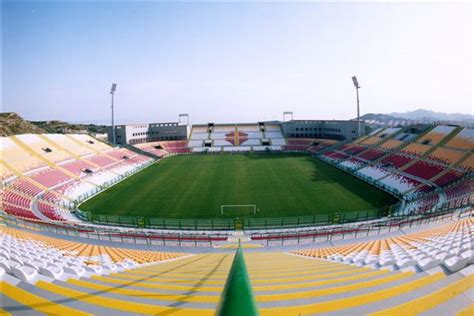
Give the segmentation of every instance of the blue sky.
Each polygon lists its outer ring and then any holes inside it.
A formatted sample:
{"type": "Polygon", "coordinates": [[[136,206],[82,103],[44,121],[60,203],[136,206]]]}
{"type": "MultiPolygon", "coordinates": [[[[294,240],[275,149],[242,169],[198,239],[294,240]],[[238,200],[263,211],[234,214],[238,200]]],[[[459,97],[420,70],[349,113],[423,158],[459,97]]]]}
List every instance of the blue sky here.
{"type": "Polygon", "coordinates": [[[116,98],[117,121],[123,122],[176,121],[179,113],[189,113],[192,122],[248,122],[261,120],[280,119],[283,111],[294,111],[296,118],[347,119],[355,116],[355,94],[350,77],[355,74],[360,79],[362,112],[398,112],[423,108],[438,111],[472,113],[472,4],[330,3],[168,3],[20,2],[6,1],[2,5],[2,110],[16,112],[29,119],[59,119],[71,121],[103,121],[109,119],[109,89],[112,82],[118,82],[116,98]]]}

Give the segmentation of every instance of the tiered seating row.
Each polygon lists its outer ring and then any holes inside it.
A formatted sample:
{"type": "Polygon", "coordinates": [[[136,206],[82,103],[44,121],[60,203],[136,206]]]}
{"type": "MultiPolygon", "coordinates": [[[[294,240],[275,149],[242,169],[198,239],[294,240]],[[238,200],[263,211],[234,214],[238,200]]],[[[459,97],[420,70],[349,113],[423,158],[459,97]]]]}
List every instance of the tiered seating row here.
{"type": "Polygon", "coordinates": [[[393,173],[388,176],[380,180],[380,184],[381,183],[390,187],[396,190],[401,193],[411,190],[415,188],[419,185],[421,184],[421,183],[413,179],[404,176],[400,174],[397,174],[393,173]]]}
{"type": "Polygon", "coordinates": [[[381,148],[388,149],[393,149],[398,147],[402,145],[404,143],[401,141],[393,139],[389,139],[380,145],[381,148]]]}
{"type": "Polygon", "coordinates": [[[85,158],[85,160],[98,166],[101,168],[105,168],[117,162],[107,156],[103,155],[95,155],[90,157],[85,158]]]}
{"type": "Polygon", "coordinates": [[[40,219],[29,209],[14,205],[4,202],[2,206],[5,212],[10,215],[21,218],[36,220],[40,219]]]}
{"type": "Polygon", "coordinates": [[[474,129],[465,128],[460,132],[452,139],[446,144],[446,147],[462,149],[463,150],[469,150],[473,148],[474,148],[474,129]]]}
{"type": "Polygon", "coordinates": [[[71,180],[71,177],[64,173],[59,170],[49,168],[47,169],[39,172],[32,175],[30,175],[30,178],[36,182],[49,188],[57,185],[66,181],[71,180]]]}
{"type": "Polygon", "coordinates": [[[2,156],[2,160],[9,164],[11,167],[20,172],[25,172],[46,166],[46,163],[36,157],[31,156],[31,154],[27,152],[20,147],[9,137],[0,137],[0,143],[2,156]]]}
{"type": "Polygon", "coordinates": [[[443,148],[442,147],[437,149],[432,153],[429,156],[430,159],[434,160],[450,165],[456,162],[462,158],[465,154],[465,152],[459,151],[443,148]]]}
{"type": "Polygon", "coordinates": [[[363,162],[359,160],[351,158],[341,163],[340,165],[350,169],[353,170],[360,168],[363,164],[363,162]]]}
{"type": "Polygon", "coordinates": [[[456,171],[450,170],[434,181],[433,182],[438,185],[438,186],[443,187],[452,183],[458,180],[462,175],[462,174],[456,171]]]}
{"type": "MultiPolygon", "coordinates": [[[[74,263],[81,264],[88,274],[80,278],[72,277],[63,282],[61,277],[52,283],[41,281],[33,285],[22,281],[14,286],[7,282],[2,283],[3,295],[9,299],[3,307],[8,312],[28,308],[42,313],[79,315],[83,313],[108,315],[113,314],[141,314],[214,315],[220,299],[233,259],[232,253],[201,254],[159,264],[136,267],[133,260],[122,259],[116,263],[111,263],[111,255],[125,250],[123,249],[89,245],[81,250],[91,263],[81,260],[74,248],[67,251],[51,250],[48,258],[38,257],[37,253],[42,253],[52,245],[17,242],[10,240],[1,245],[9,243],[9,255],[17,261],[18,251],[34,253],[35,260],[52,259],[47,267],[59,265],[59,261],[65,262],[64,271],[74,263]],[[106,249],[104,256],[99,256],[97,250],[106,249]]],[[[244,256],[256,303],[262,316],[271,315],[305,315],[327,313],[336,313],[346,315],[361,315],[377,313],[381,315],[405,315],[416,308],[417,313],[434,312],[437,316],[442,314],[436,308],[442,305],[444,314],[452,314],[457,310],[464,310],[470,303],[469,299],[447,307],[445,303],[463,296],[472,286],[473,277],[463,271],[447,276],[443,272],[415,273],[408,271],[389,271],[386,264],[383,269],[359,266],[339,261],[318,259],[273,252],[246,252],[244,256]]],[[[392,257],[403,258],[402,248],[406,244],[401,242],[400,250],[390,248],[392,257]]],[[[386,249],[386,243],[379,242],[377,248],[386,249]]],[[[458,235],[454,235],[453,242],[457,244],[458,235]]],[[[15,278],[21,273],[10,273],[15,278]]],[[[78,274],[83,270],[73,268],[78,274]]],[[[71,242],[61,241],[66,245],[71,242]]]]}
{"type": "Polygon", "coordinates": [[[134,146],[138,148],[143,151],[151,153],[161,158],[166,156],[169,154],[166,150],[157,148],[162,146],[158,143],[160,142],[150,142],[152,143],[147,143],[135,144],[134,146]]]}
{"type": "Polygon", "coordinates": [[[20,195],[14,192],[8,191],[3,191],[2,198],[2,202],[9,203],[16,206],[28,209],[30,208],[31,198],[28,198],[20,195]]]}
{"type": "Polygon", "coordinates": [[[428,162],[422,161],[417,161],[412,165],[404,170],[407,173],[411,174],[420,178],[428,180],[432,178],[436,175],[444,171],[444,168],[441,166],[433,164],[428,162]]]}
{"type": "Polygon", "coordinates": [[[384,155],[385,153],[382,151],[375,149],[369,149],[358,155],[358,157],[369,161],[373,161],[378,159],[384,155]]]}
{"type": "MultiPolygon", "coordinates": [[[[44,134],[45,137],[56,144],[60,147],[77,156],[83,156],[97,153],[92,148],[88,146],[86,142],[75,141],[70,135],[56,134],[44,134]]],[[[108,148],[112,148],[106,145],[108,148]]]]}
{"type": "Polygon", "coordinates": [[[163,149],[167,151],[168,153],[172,153],[177,154],[186,153],[190,152],[190,150],[187,146],[187,141],[168,141],[164,142],[159,142],[163,149]]]}
{"type": "Polygon", "coordinates": [[[187,254],[175,252],[156,252],[124,249],[85,244],[53,238],[9,228],[0,228],[0,246],[2,250],[0,254],[0,272],[9,274],[10,282],[16,278],[22,281],[35,283],[40,277],[44,280],[60,280],[64,281],[70,278],[107,274],[134,268],[142,264],[147,264],[182,257],[187,254]]]}
{"type": "Polygon", "coordinates": [[[421,156],[422,155],[428,151],[432,149],[432,146],[415,143],[412,143],[410,144],[402,150],[403,152],[417,156],[421,156]]]}
{"type": "Polygon", "coordinates": [[[396,168],[400,168],[405,165],[412,161],[413,159],[409,157],[401,155],[395,154],[389,156],[384,158],[380,163],[390,165],[396,168]]]}
{"type": "Polygon", "coordinates": [[[346,146],[342,151],[350,155],[355,155],[365,150],[366,148],[367,147],[357,146],[346,146]]]}
{"type": "Polygon", "coordinates": [[[33,151],[38,155],[50,161],[57,163],[66,160],[70,158],[69,154],[58,147],[46,141],[38,135],[34,134],[24,134],[22,135],[18,135],[14,137],[26,145],[27,145],[29,149],[33,151]]]}
{"type": "Polygon", "coordinates": [[[455,272],[474,262],[474,235],[474,219],[467,219],[431,230],[379,240],[342,246],[321,248],[298,251],[294,254],[312,257],[329,259],[334,261],[379,267],[385,267],[390,266],[394,269],[401,269],[413,267],[420,271],[425,271],[436,267],[441,264],[451,272],[455,272]]]}
{"type": "Polygon", "coordinates": [[[410,202],[405,208],[404,213],[407,214],[422,214],[430,210],[435,206],[436,206],[439,200],[439,195],[436,193],[419,199],[413,202],[410,202]]]}
{"type": "Polygon", "coordinates": [[[422,144],[426,144],[435,145],[439,143],[447,136],[457,128],[453,126],[439,125],[434,128],[427,134],[418,140],[418,142],[422,144]]]}
{"type": "Polygon", "coordinates": [[[297,138],[291,138],[287,139],[287,144],[284,148],[285,150],[290,151],[305,151],[309,149],[310,147],[314,147],[313,152],[315,151],[317,147],[311,145],[316,142],[316,143],[322,147],[328,147],[323,145],[324,143],[319,140],[315,139],[297,138]]]}
{"type": "Polygon", "coordinates": [[[332,160],[343,160],[349,158],[349,156],[343,153],[335,151],[330,150],[326,152],[325,151],[324,156],[332,160]]]}
{"type": "MultiPolygon", "coordinates": [[[[31,198],[36,197],[40,199],[38,206],[40,212],[52,220],[63,220],[72,219],[69,213],[61,208],[60,205],[68,205],[73,201],[97,191],[97,186],[108,184],[133,171],[152,159],[139,155],[125,148],[113,148],[86,135],[65,135],[55,134],[33,135],[26,135],[2,139],[2,154],[10,149],[24,156],[24,151],[28,150],[28,159],[33,167],[38,167],[35,163],[36,156],[42,156],[50,161],[49,165],[29,172],[22,177],[18,177],[10,181],[1,193],[2,203],[6,212],[13,215],[31,219],[38,219],[30,209],[31,198]],[[48,155],[56,151],[62,154],[53,159],[48,155]],[[56,159],[60,160],[67,159],[56,165],[52,165],[56,159]],[[50,203],[60,204],[58,208],[50,203]],[[45,204],[40,200],[49,202],[45,204]],[[40,151],[44,151],[43,155],[40,151]]],[[[17,156],[11,155],[7,158],[14,158],[17,156]]]]}
{"type": "Polygon", "coordinates": [[[87,174],[83,171],[85,170],[95,170],[96,168],[89,164],[85,161],[81,160],[75,160],[60,165],[60,167],[61,167],[74,174],[78,176],[84,176],[87,174]]]}
{"type": "Polygon", "coordinates": [[[19,178],[21,179],[16,179],[12,184],[11,186],[13,189],[32,197],[36,196],[42,192],[43,190],[25,179],[19,178]]]}

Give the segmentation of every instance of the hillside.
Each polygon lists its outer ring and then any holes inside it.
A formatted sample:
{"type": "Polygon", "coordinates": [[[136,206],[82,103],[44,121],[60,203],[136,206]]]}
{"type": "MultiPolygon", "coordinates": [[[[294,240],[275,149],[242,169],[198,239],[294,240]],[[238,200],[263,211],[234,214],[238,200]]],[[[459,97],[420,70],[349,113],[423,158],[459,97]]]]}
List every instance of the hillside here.
{"type": "Polygon", "coordinates": [[[95,134],[96,133],[106,133],[106,125],[82,124],[72,124],[60,121],[29,121],[24,119],[14,112],[7,112],[5,113],[0,113],[0,136],[8,136],[18,134],[22,134],[31,133],[35,134],[40,133],[84,133],[86,132],[95,134]]]}
{"type": "Polygon", "coordinates": [[[474,115],[469,114],[455,113],[448,113],[436,112],[429,110],[422,109],[418,109],[410,112],[400,113],[390,113],[389,115],[399,118],[414,120],[431,121],[453,121],[472,123],[474,122],[474,115]]]}
{"type": "Polygon", "coordinates": [[[472,127],[474,124],[474,116],[469,114],[435,112],[428,110],[419,109],[414,111],[402,113],[391,113],[387,114],[377,113],[368,113],[361,116],[361,119],[370,125],[405,126],[415,124],[433,124],[437,123],[463,125],[461,126],[472,127]]]}
{"type": "Polygon", "coordinates": [[[45,130],[28,121],[25,120],[17,114],[12,112],[6,113],[0,113],[0,136],[8,136],[16,134],[33,133],[45,133],[45,130]]]}
{"type": "Polygon", "coordinates": [[[75,124],[59,121],[31,121],[31,123],[40,128],[45,130],[48,133],[69,133],[86,132],[95,134],[96,133],[106,133],[106,125],[82,124],[75,124]]]}

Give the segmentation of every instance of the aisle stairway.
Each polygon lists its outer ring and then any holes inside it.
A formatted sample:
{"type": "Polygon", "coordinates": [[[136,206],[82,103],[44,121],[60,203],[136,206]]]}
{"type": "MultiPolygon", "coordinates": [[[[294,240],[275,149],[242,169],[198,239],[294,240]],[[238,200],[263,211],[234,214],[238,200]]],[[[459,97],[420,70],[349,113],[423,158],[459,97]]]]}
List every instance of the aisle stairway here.
{"type": "MultiPolygon", "coordinates": [[[[451,314],[466,310],[470,305],[469,294],[474,284],[471,268],[448,276],[441,272],[421,273],[381,270],[289,255],[284,253],[258,252],[246,252],[245,257],[256,301],[262,315],[304,315],[318,313],[328,313],[346,315],[357,315],[374,313],[408,315],[413,311],[422,312],[442,311],[451,314]],[[449,304],[450,300],[457,304],[449,304]]],[[[40,281],[33,285],[22,281],[15,287],[3,281],[1,297],[4,310],[13,314],[32,311],[57,314],[80,315],[86,314],[119,315],[142,314],[169,315],[213,315],[216,308],[233,259],[233,252],[214,254],[200,254],[173,261],[107,275],[51,282],[40,281]]]]}

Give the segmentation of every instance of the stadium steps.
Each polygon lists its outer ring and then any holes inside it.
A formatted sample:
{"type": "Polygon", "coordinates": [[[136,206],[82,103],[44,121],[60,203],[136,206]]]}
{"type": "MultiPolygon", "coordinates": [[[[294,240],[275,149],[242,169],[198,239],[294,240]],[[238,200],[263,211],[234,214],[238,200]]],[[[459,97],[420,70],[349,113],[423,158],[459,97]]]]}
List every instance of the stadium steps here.
{"type": "Polygon", "coordinates": [[[445,145],[460,133],[463,129],[463,127],[458,126],[453,130],[437,144],[437,147],[442,147],[445,145]]]}
{"type": "Polygon", "coordinates": [[[416,142],[421,139],[426,135],[432,131],[437,125],[432,125],[430,126],[423,131],[423,132],[419,134],[417,138],[412,140],[412,142],[416,142]]]}
{"type": "Polygon", "coordinates": [[[342,146],[346,144],[349,144],[353,141],[349,140],[344,140],[346,141],[343,141],[336,143],[333,145],[321,150],[321,151],[318,152],[317,156],[323,156],[324,153],[328,151],[335,151],[339,149],[342,146]]]}
{"type": "Polygon", "coordinates": [[[33,214],[41,220],[46,221],[46,222],[51,221],[51,219],[44,215],[39,209],[38,205],[38,201],[34,199],[33,198],[30,204],[30,209],[33,214]]]}
{"type": "Polygon", "coordinates": [[[2,159],[0,159],[0,164],[3,168],[4,167],[9,170],[18,177],[22,177],[22,175],[19,171],[12,167],[12,166],[2,159]]]}
{"type": "MultiPolygon", "coordinates": [[[[371,162],[371,164],[376,164],[378,163],[387,157],[393,154],[397,153],[404,147],[411,143],[411,141],[407,141],[403,142],[398,147],[388,150],[381,147],[380,146],[384,143],[395,138],[399,134],[407,132],[408,128],[405,128],[395,133],[389,137],[384,139],[373,147],[374,149],[378,149],[386,153],[377,159],[371,162]]],[[[379,134],[378,132],[376,135],[379,134]]]]}
{"type": "Polygon", "coordinates": [[[234,133],[234,146],[240,146],[240,142],[239,135],[238,126],[236,123],[234,133]]]}
{"type": "MultiPolygon", "coordinates": [[[[72,157],[78,160],[82,161],[82,158],[71,151],[50,139],[43,134],[38,134],[39,137],[48,143],[53,145],[64,151],[72,157]]],[[[75,138],[69,135],[65,134],[65,136],[73,142],[77,144],[82,147],[84,147],[91,150],[98,155],[102,155],[106,156],[111,159],[117,163],[120,161],[113,157],[103,153],[92,147],[82,143],[75,138]]],[[[102,170],[100,166],[88,160],[87,163],[96,168],[102,170]]],[[[96,184],[85,179],[80,180],[86,182],[95,186],[97,186],[96,184]]],[[[73,175],[76,179],[80,179],[79,177],[73,174],[73,175]]],[[[113,170],[108,170],[111,172],[117,174],[113,170]]],[[[68,174],[72,174],[72,173],[66,170],[68,174]]],[[[60,169],[63,171],[63,168],[60,169]]],[[[66,199],[70,200],[69,198],[66,199]]]]}
{"type": "MultiPolygon", "coordinates": [[[[245,256],[254,293],[261,315],[291,315],[321,313],[329,313],[337,315],[396,312],[403,315],[415,305],[417,313],[431,310],[452,311],[454,305],[448,303],[456,299],[458,310],[467,308],[464,293],[474,286],[472,274],[465,276],[460,272],[447,276],[443,273],[417,273],[358,267],[335,262],[270,252],[248,252],[245,256]]],[[[53,314],[83,315],[88,314],[108,314],[121,315],[133,313],[182,315],[186,314],[213,315],[219,301],[233,257],[232,253],[196,255],[177,260],[108,275],[51,282],[40,281],[33,285],[21,281],[16,288],[6,282],[2,283],[3,308],[8,312],[31,311],[53,314]]]]}
{"type": "MultiPolygon", "coordinates": [[[[39,137],[43,140],[51,144],[65,152],[69,155],[77,160],[83,161],[82,160],[82,158],[78,155],[69,150],[60,144],[53,141],[47,137],[43,134],[38,134],[39,137]]],[[[88,161],[87,163],[98,169],[100,169],[100,167],[92,162],[88,161]]],[[[74,141],[76,141],[75,138],[74,141]]]]}
{"type": "Polygon", "coordinates": [[[43,162],[48,166],[54,168],[55,164],[42,156],[38,154],[27,145],[17,138],[18,137],[14,135],[9,137],[16,145],[24,151],[28,153],[29,155],[34,157],[43,162]]]}
{"type": "Polygon", "coordinates": [[[375,136],[376,135],[380,133],[378,133],[374,135],[370,135],[368,134],[357,139],[352,143],[356,144],[359,144],[370,138],[371,136],[375,136]]]}
{"type": "MultiPolygon", "coordinates": [[[[82,147],[84,147],[90,150],[91,150],[97,154],[100,155],[100,154],[105,155],[109,158],[115,161],[120,161],[112,157],[105,154],[93,147],[88,145],[85,143],[81,142],[77,139],[67,134],[64,134],[68,139],[82,147]]],[[[113,145],[112,147],[114,147],[113,145]]]]}
{"type": "Polygon", "coordinates": [[[429,181],[433,182],[444,176],[446,174],[454,169],[472,156],[471,152],[466,152],[461,158],[450,165],[451,166],[446,167],[444,171],[436,175],[429,180],[429,181]]]}
{"type": "MultiPolygon", "coordinates": [[[[58,148],[77,160],[83,160],[78,156],[76,155],[72,152],[61,146],[60,144],[56,143],[47,137],[42,134],[38,134],[39,139],[40,138],[47,143],[52,145],[57,148],[58,148]]],[[[54,165],[51,161],[50,164],[53,168],[57,169],[73,178],[73,179],[83,181],[93,185],[95,185],[95,184],[84,179],[81,180],[81,178],[75,174],[64,168],[58,165],[54,165]]],[[[71,202],[73,201],[69,198],[59,193],[56,193],[61,196],[65,199],[71,202]]],[[[65,135],[69,138],[72,139],[77,142],[78,140],[68,135],[65,135]]],[[[100,167],[91,162],[88,163],[92,165],[97,168],[100,167]]],[[[47,159],[39,155],[37,155],[43,159],[47,159]]]]}
{"type": "MultiPolygon", "coordinates": [[[[286,134],[284,133],[282,125],[280,125],[280,129],[281,135],[284,135],[286,134]]],[[[288,145],[287,138],[286,138],[283,136],[283,139],[285,143],[283,146],[284,146],[288,145]]]]}
{"type": "Polygon", "coordinates": [[[453,169],[457,168],[459,166],[463,163],[470,158],[472,159],[472,157],[473,153],[471,149],[471,151],[466,152],[464,156],[463,156],[457,161],[452,164],[451,164],[450,168],[453,169]]]}
{"type": "MultiPolygon", "coordinates": [[[[428,151],[419,156],[409,155],[410,157],[414,158],[414,159],[406,164],[398,168],[398,169],[402,171],[410,167],[416,163],[423,160],[422,158],[424,157],[435,150],[435,146],[432,146],[428,151]]],[[[426,135],[430,133],[436,126],[437,125],[432,125],[421,133],[418,136],[415,140],[411,140],[410,142],[404,143],[400,146],[395,149],[392,150],[392,153],[396,153],[400,151],[403,148],[407,146],[412,143],[415,143],[426,135]]]]}
{"type": "MultiPolygon", "coordinates": [[[[36,158],[44,162],[49,166],[54,169],[60,170],[60,171],[77,180],[80,179],[78,176],[71,172],[63,168],[52,161],[49,160],[43,156],[38,154],[30,148],[29,149],[28,145],[19,140],[16,136],[12,136],[9,138],[13,141],[20,147],[36,158]]],[[[49,144],[51,144],[55,147],[59,147],[57,145],[47,138],[42,134],[38,134],[38,137],[45,141],[49,144]]]]}
{"type": "MultiPolygon", "coordinates": [[[[413,165],[417,162],[420,161],[424,161],[423,157],[424,158],[427,157],[437,149],[441,147],[454,137],[455,135],[459,133],[462,129],[461,127],[457,127],[447,135],[438,143],[434,145],[431,145],[431,148],[419,156],[415,157],[417,158],[401,167],[400,170],[405,170],[413,165]]],[[[419,136],[413,143],[414,143],[421,139],[426,135],[432,131],[436,126],[432,126],[434,127],[428,129],[421,134],[419,136]]]]}
{"type": "MultiPolygon", "coordinates": [[[[394,139],[396,136],[402,133],[406,132],[406,129],[402,129],[404,128],[401,129],[395,133],[391,134],[389,137],[383,139],[377,143],[371,146],[373,147],[370,148],[377,148],[382,144],[386,142],[388,140],[394,139]]],[[[381,133],[381,132],[378,133],[371,136],[375,136],[381,133]]]]}
{"type": "MultiPolygon", "coordinates": [[[[424,161],[423,157],[424,158],[428,157],[432,153],[443,146],[456,136],[463,128],[461,127],[457,127],[446,136],[437,144],[431,147],[430,149],[420,156],[420,158],[412,161],[400,168],[400,170],[404,170],[411,166],[419,161],[424,161]]],[[[469,158],[470,154],[468,151],[463,157],[449,166],[445,168],[445,170],[428,180],[434,185],[434,180],[435,181],[443,176],[454,168],[461,164],[464,161],[469,158]]],[[[405,193],[412,191],[416,191],[419,188],[423,187],[425,184],[420,184],[419,186],[411,190],[406,191],[405,193]]]]}

